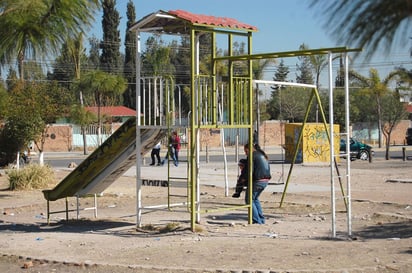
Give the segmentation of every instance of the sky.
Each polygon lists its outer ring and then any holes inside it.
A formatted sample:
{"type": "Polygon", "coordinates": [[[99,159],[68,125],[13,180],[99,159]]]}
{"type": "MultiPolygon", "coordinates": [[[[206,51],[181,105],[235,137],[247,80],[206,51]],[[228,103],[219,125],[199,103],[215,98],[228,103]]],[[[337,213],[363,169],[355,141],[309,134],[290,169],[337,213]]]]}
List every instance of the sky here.
{"type": "MultiPolygon", "coordinates": [[[[338,44],[327,34],[327,30],[323,26],[322,16],[316,14],[316,10],[309,8],[309,0],[254,0],[250,1],[242,0],[139,0],[133,0],[136,12],[136,20],[159,10],[167,11],[180,9],[197,14],[210,15],[218,17],[229,17],[258,28],[258,32],[253,34],[253,53],[264,53],[290,51],[298,50],[299,46],[304,43],[312,49],[341,46],[348,46],[343,44],[338,44]]],[[[373,67],[379,70],[382,79],[397,66],[401,65],[408,69],[412,68],[412,59],[409,54],[410,44],[406,47],[398,47],[388,54],[379,53],[367,63],[362,63],[361,59],[355,60],[357,64],[355,70],[367,77],[369,69],[373,67]]],[[[122,47],[124,42],[127,17],[126,13],[128,0],[117,0],[117,10],[121,18],[119,29],[122,47]]],[[[99,13],[96,17],[94,25],[90,34],[98,39],[102,39],[101,23],[103,14],[99,13]]],[[[289,65],[290,71],[289,75],[291,79],[296,79],[296,59],[288,58],[283,60],[289,65]]],[[[274,71],[269,69],[265,76],[265,80],[272,80],[274,71]]],[[[322,85],[327,85],[327,72],[325,69],[322,76],[322,85]]]]}

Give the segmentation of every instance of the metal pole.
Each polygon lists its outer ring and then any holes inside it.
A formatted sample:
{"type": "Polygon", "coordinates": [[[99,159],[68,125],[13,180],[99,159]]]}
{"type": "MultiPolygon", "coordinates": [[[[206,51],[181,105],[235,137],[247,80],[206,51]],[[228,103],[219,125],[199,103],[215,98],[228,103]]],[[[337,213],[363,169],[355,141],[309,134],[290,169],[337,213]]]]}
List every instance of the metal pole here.
{"type": "Polygon", "coordinates": [[[178,89],[178,103],[179,119],[179,124],[181,127],[182,123],[182,118],[181,103],[181,88],[179,84],[177,85],[176,85],[178,89]]]}
{"type": "MultiPolygon", "coordinates": [[[[192,202],[196,201],[195,206],[196,204],[196,223],[200,223],[200,172],[199,174],[200,166],[200,129],[196,128],[196,165],[195,169],[196,173],[196,178],[195,183],[196,187],[191,186],[196,189],[196,198],[194,201],[192,198],[192,202]]],[[[200,72],[200,45],[199,36],[195,34],[195,70],[196,76],[198,76],[200,72]]],[[[200,78],[196,77],[198,78],[195,94],[197,95],[196,100],[196,107],[200,109],[200,102],[201,98],[199,95],[201,88],[200,81],[199,83],[200,78]]],[[[197,120],[197,127],[202,121],[202,110],[197,111],[198,115],[197,120]]]]}
{"type": "Polygon", "coordinates": [[[257,115],[256,116],[256,139],[251,140],[255,143],[259,144],[259,140],[260,122],[260,112],[259,95],[259,85],[260,84],[256,83],[256,105],[257,103],[256,111],[257,115]]]}
{"type": "Polygon", "coordinates": [[[334,123],[333,116],[333,83],[332,62],[333,58],[331,52],[328,53],[329,63],[329,115],[330,137],[330,167],[331,199],[332,213],[331,217],[332,223],[332,237],[336,237],[336,210],[335,197],[334,174],[334,165],[331,163],[334,162],[334,140],[333,121],[334,123]]]}
{"type": "Polygon", "coordinates": [[[141,147],[137,144],[140,143],[140,130],[139,126],[141,125],[141,121],[140,117],[141,113],[141,93],[140,82],[141,78],[140,55],[141,50],[140,45],[140,32],[139,29],[136,33],[137,42],[136,67],[136,127],[136,208],[137,212],[136,217],[137,217],[136,221],[137,227],[141,227],[141,213],[142,215],[141,192],[142,183],[141,174],[141,147]]]}
{"type": "MultiPolygon", "coordinates": [[[[350,120],[349,114],[349,78],[348,74],[349,68],[348,62],[349,58],[347,53],[345,53],[345,124],[346,136],[347,150],[351,149],[350,148],[349,141],[350,138],[349,133],[350,120]]],[[[350,166],[350,162],[349,158],[347,158],[346,163],[347,185],[347,217],[348,231],[348,235],[351,236],[352,235],[351,220],[351,183],[350,179],[351,177],[350,166]]]]}

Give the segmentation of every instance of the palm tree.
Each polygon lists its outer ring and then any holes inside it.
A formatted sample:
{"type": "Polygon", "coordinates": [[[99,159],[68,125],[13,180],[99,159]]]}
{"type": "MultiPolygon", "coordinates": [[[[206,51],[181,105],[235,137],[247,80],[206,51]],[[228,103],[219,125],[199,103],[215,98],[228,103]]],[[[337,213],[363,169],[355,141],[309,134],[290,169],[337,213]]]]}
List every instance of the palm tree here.
{"type": "Polygon", "coordinates": [[[382,102],[382,98],[388,94],[390,90],[389,88],[389,84],[398,77],[402,76],[403,72],[399,70],[392,71],[383,79],[381,79],[377,70],[372,68],[370,69],[369,78],[361,75],[354,71],[349,71],[350,77],[355,79],[359,81],[363,85],[366,92],[371,95],[375,102],[375,106],[378,122],[378,140],[379,148],[381,148],[382,144],[381,138],[383,125],[382,122],[383,116],[382,111],[383,107],[382,102]]]}
{"type": "Polygon", "coordinates": [[[95,100],[94,104],[97,106],[97,122],[98,144],[101,145],[102,141],[101,135],[102,121],[101,107],[107,106],[112,99],[117,97],[122,94],[126,90],[127,86],[126,80],[122,76],[115,75],[98,70],[85,73],[83,77],[79,81],[79,89],[92,96],[95,100]]]}
{"type": "MultiPolygon", "coordinates": [[[[74,67],[74,77],[76,81],[79,81],[81,76],[81,65],[85,50],[83,46],[83,33],[79,33],[76,39],[68,40],[67,43],[67,49],[69,57],[71,60],[74,67]]],[[[91,118],[89,117],[90,113],[85,110],[84,107],[83,94],[81,89],[79,89],[80,109],[74,109],[78,111],[73,111],[79,122],[83,139],[83,151],[84,155],[88,155],[87,148],[87,143],[86,126],[91,123],[91,118]]]]}
{"type": "Polygon", "coordinates": [[[29,59],[33,60],[54,54],[59,50],[61,45],[67,39],[76,38],[80,32],[85,32],[85,27],[91,26],[94,13],[100,5],[99,0],[51,0],[47,1],[41,0],[8,0],[0,2],[0,38],[0,62],[2,65],[11,64],[17,57],[18,68],[20,80],[24,81],[24,63],[25,59],[29,59]]]}
{"type": "Polygon", "coordinates": [[[325,1],[319,0],[312,0],[310,6],[319,10],[319,14],[326,14],[324,26],[330,34],[338,39],[338,43],[345,43],[351,46],[359,47],[365,49],[367,53],[366,57],[370,58],[377,49],[382,46],[389,52],[396,40],[395,37],[399,36],[399,41],[405,46],[410,36],[411,25],[407,21],[412,15],[412,0],[395,0],[387,1],[365,0],[361,1],[343,0],[329,0],[325,1]]]}

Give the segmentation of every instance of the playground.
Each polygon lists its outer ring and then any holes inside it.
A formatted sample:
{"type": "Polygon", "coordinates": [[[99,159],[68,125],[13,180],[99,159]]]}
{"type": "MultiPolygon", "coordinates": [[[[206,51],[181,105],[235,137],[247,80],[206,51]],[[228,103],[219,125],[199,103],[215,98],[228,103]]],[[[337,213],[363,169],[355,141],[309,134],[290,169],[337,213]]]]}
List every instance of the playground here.
{"type": "MultiPolygon", "coordinates": [[[[210,212],[197,226],[197,232],[191,232],[188,212],[161,210],[149,212],[143,216],[143,228],[136,230],[135,221],[136,204],[135,197],[135,178],[126,174],[111,185],[99,200],[98,218],[94,218],[92,211],[81,211],[81,220],[65,222],[64,215],[53,216],[51,226],[46,225],[46,204],[40,191],[28,191],[16,192],[7,190],[7,180],[5,174],[0,177],[0,206],[2,213],[0,222],[1,272],[167,272],[410,272],[412,268],[412,209],[410,195],[412,185],[410,171],[412,161],[389,160],[375,160],[372,164],[359,161],[352,164],[353,234],[349,239],[346,233],[346,221],[343,202],[337,202],[337,239],[330,239],[331,222],[330,215],[330,183],[327,177],[329,167],[299,165],[295,168],[283,206],[279,208],[283,185],[272,185],[263,193],[262,202],[267,221],[265,225],[247,225],[247,210],[210,212]]],[[[209,181],[201,186],[201,194],[205,204],[242,204],[244,200],[225,196],[223,187],[216,186],[213,176],[221,170],[222,164],[204,162],[201,175],[209,177],[209,181]]],[[[143,186],[142,193],[148,204],[166,203],[167,187],[143,186]]],[[[142,166],[143,173],[165,171],[164,167],[142,166]]],[[[56,170],[56,182],[60,180],[70,172],[66,170],[56,170]]],[[[272,164],[273,173],[278,177],[281,171],[281,164],[272,164]]],[[[236,163],[231,163],[229,173],[236,174],[236,163]]],[[[81,199],[84,205],[91,204],[94,198],[81,199]]],[[[68,205],[73,209],[76,205],[73,198],[68,205]]],[[[176,170],[185,171],[183,162],[176,170]]]]}
{"type": "MultiPolygon", "coordinates": [[[[233,20],[192,14],[178,10],[149,14],[130,28],[139,37],[144,32],[180,35],[188,35],[190,42],[190,83],[185,83],[190,95],[190,111],[185,118],[181,114],[181,91],[172,78],[142,76],[138,64],[136,90],[137,112],[142,116],[127,121],[115,133],[73,170],[56,169],[56,184],[42,191],[9,191],[5,174],[0,177],[0,206],[2,213],[0,220],[0,247],[1,251],[0,272],[115,272],[394,272],[410,272],[412,268],[412,225],[410,161],[377,161],[373,163],[336,160],[340,155],[334,148],[336,134],[333,119],[333,103],[329,105],[330,116],[328,122],[322,110],[322,138],[317,138],[318,143],[329,155],[322,164],[295,164],[310,107],[314,101],[322,107],[316,86],[281,82],[259,82],[252,78],[252,61],[261,59],[323,54],[328,55],[331,83],[333,54],[344,54],[347,78],[348,53],[360,50],[343,47],[278,53],[252,54],[252,34],[258,28],[233,20]],[[223,161],[201,162],[200,129],[219,130],[223,140],[224,129],[245,130],[249,141],[254,138],[254,129],[258,127],[259,119],[255,120],[253,102],[255,84],[296,85],[311,91],[304,123],[293,131],[292,163],[271,162],[272,180],[260,198],[266,219],[264,225],[251,225],[251,205],[245,205],[244,194],[238,199],[230,197],[229,190],[233,190],[237,176],[237,161],[227,161],[226,152],[238,156],[239,148],[246,143],[237,143],[236,148],[223,146],[223,161]],[[173,131],[188,130],[188,143],[184,161],[177,166],[154,167],[144,163],[144,157],[158,141],[173,131]],[[210,67],[202,74],[199,68],[200,42],[206,33],[210,34],[210,67]],[[226,36],[229,55],[217,56],[215,46],[217,34],[226,36]],[[236,35],[241,37],[247,44],[246,55],[234,55],[231,49],[236,35]],[[240,75],[235,74],[234,63],[242,62],[247,69],[240,75]],[[219,75],[217,69],[218,63],[224,63],[229,68],[226,75],[219,75]]],[[[345,133],[349,131],[349,116],[345,115],[345,133]]],[[[346,99],[349,88],[345,84],[346,99]]],[[[249,159],[249,170],[254,165],[249,159]]],[[[140,53],[136,55],[140,65],[140,53]]],[[[252,182],[252,171],[248,179],[252,182]]],[[[348,132],[343,137],[350,138],[348,132]]]]}

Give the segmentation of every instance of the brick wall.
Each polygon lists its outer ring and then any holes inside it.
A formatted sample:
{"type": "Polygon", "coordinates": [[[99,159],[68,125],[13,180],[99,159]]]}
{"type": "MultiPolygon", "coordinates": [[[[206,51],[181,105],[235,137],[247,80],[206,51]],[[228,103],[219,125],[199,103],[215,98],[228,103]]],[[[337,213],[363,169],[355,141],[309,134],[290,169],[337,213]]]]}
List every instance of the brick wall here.
{"type": "MultiPolygon", "coordinates": [[[[411,121],[407,120],[402,120],[393,130],[392,134],[391,135],[391,141],[390,139],[391,145],[406,145],[405,137],[407,129],[407,128],[411,127],[411,121]]],[[[382,139],[382,145],[385,145],[384,141],[386,140],[383,137],[382,139]]]]}
{"type": "Polygon", "coordinates": [[[44,145],[44,151],[46,152],[67,151],[71,151],[72,149],[72,133],[73,131],[71,126],[69,125],[53,125],[48,128],[47,134],[48,132],[48,136],[44,145]]]}
{"type": "MultiPolygon", "coordinates": [[[[45,152],[56,151],[72,151],[72,127],[69,125],[54,125],[49,127],[48,132],[49,137],[46,140],[44,148],[45,152]]],[[[284,136],[285,128],[285,124],[279,121],[270,120],[261,123],[259,131],[259,142],[262,147],[269,146],[276,146],[283,145],[285,141],[284,136]]],[[[200,149],[203,150],[207,147],[221,147],[221,133],[219,129],[209,130],[211,129],[203,129],[200,134],[200,149]]],[[[405,145],[405,133],[407,128],[412,126],[410,120],[402,120],[395,128],[391,135],[391,145],[405,145]]],[[[377,145],[377,142],[369,144],[377,145]]],[[[381,139],[384,143],[384,138],[381,139]]],[[[245,143],[239,143],[242,145],[245,143]]]]}
{"type": "Polygon", "coordinates": [[[260,125],[259,134],[259,142],[260,146],[264,147],[265,146],[274,146],[283,145],[285,142],[285,123],[280,121],[269,120],[264,122],[260,125]]]}
{"type": "MultiPolygon", "coordinates": [[[[284,143],[284,128],[285,126],[283,122],[271,120],[263,122],[260,126],[259,135],[259,140],[260,146],[264,147],[265,146],[269,146],[280,145],[284,143]]],[[[221,129],[202,129],[200,134],[200,138],[201,150],[207,146],[210,147],[221,147],[221,129]]],[[[242,145],[247,143],[239,143],[242,145]]]]}

